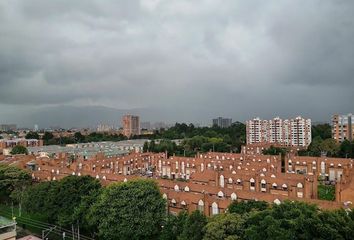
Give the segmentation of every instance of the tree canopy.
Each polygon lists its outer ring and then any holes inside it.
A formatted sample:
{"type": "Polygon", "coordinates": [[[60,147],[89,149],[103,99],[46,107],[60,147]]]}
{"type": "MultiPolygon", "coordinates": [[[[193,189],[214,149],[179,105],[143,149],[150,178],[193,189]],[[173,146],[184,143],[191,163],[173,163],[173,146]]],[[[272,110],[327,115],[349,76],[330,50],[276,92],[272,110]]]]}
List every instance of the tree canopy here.
{"type": "Polygon", "coordinates": [[[161,225],[166,214],[165,201],[162,196],[156,182],[147,180],[134,180],[123,183],[115,183],[110,185],[104,189],[98,200],[93,206],[90,211],[91,221],[97,225],[98,229],[98,235],[100,239],[153,239],[158,237],[161,229],[161,225]]]}
{"type": "Polygon", "coordinates": [[[28,132],[25,137],[27,139],[38,139],[36,140],[40,139],[40,137],[38,133],[36,132],[28,132]]]}
{"type": "Polygon", "coordinates": [[[10,153],[13,155],[20,154],[26,154],[27,156],[28,152],[27,148],[21,145],[17,145],[13,147],[10,153]]]}
{"type": "Polygon", "coordinates": [[[2,198],[9,199],[10,195],[17,191],[19,191],[31,184],[32,179],[29,173],[28,172],[18,168],[6,165],[0,164],[0,199],[2,198]]]}
{"type": "Polygon", "coordinates": [[[75,208],[79,206],[83,197],[92,194],[100,189],[100,185],[99,181],[89,176],[68,176],[59,181],[44,182],[34,185],[26,191],[23,201],[23,205],[26,210],[31,213],[43,212],[49,222],[61,225],[62,226],[69,226],[73,221],[73,216],[75,208]]]}

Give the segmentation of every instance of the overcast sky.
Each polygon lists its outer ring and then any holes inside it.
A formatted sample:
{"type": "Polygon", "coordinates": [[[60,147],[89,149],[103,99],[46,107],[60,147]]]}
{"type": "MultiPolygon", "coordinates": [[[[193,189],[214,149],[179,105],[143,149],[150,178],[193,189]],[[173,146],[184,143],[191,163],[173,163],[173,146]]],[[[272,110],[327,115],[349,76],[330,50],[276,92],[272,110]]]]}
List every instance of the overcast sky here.
{"type": "Polygon", "coordinates": [[[252,117],[270,118],[275,116],[288,117],[302,115],[317,121],[329,121],[332,114],[354,112],[354,1],[348,0],[259,1],[213,0],[196,1],[186,0],[128,0],[124,1],[54,0],[30,1],[0,0],[0,122],[17,120],[21,114],[58,106],[102,106],[120,109],[151,109],[156,115],[147,120],[209,122],[211,117],[220,115],[242,121],[252,117]]]}

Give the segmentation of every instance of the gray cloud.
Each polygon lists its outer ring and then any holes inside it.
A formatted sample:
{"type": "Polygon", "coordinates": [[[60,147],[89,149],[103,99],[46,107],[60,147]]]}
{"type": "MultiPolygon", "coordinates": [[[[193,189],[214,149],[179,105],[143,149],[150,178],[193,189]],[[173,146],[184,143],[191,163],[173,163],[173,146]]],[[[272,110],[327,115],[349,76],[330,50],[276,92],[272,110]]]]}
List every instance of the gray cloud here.
{"type": "Polygon", "coordinates": [[[328,121],[333,112],[353,112],[354,93],[354,18],[352,14],[354,5],[352,1],[215,1],[208,0],[192,1],[143,0],[139,1],[26,1],[6,0],[0,2],[0,111],[8,113],[6,117],[0,117],[0,121],[14,121],[20,117],[19,111],[30,111],[63,105],[81,106],[94,105],[125,109],[133,108],[152,109],[146,120],[187,121],[209,122],[209,118],[218,115],[226,115],[242,121],[253,116],[270,117],[277,115],[286,117],[301,114],[317,120],[328,121]]]}

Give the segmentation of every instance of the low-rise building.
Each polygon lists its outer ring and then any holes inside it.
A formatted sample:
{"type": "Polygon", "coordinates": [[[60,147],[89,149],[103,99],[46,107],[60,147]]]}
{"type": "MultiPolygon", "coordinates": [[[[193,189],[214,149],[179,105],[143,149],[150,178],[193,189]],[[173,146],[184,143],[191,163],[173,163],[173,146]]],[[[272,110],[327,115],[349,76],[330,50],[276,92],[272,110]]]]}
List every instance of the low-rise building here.
{"type": "Polygon", "coordinates": [[[3,240],[16,240],[16,222],[15,220],[11,220],[4,217],[0,216],[0,239],[3,240]]]}

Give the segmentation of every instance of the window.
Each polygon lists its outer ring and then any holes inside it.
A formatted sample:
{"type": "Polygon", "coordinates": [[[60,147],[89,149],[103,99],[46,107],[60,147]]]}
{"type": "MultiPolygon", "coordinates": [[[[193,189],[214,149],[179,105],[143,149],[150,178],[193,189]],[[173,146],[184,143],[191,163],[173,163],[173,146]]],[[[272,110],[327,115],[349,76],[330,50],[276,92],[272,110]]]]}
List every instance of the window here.
{"type": "Polygon", "coordinates": [[[223,198],[224,197],[224,193],[221,191],[219,191],[217,195],[218,195],[219,198],[223,198]]]}
{"type": "Polygon", "coordinates": [[[231,196],[231,200],[235,201],[236,199],[237,201],[237,197],[236,193],[232,193],[231,196]]]}
{"type": "Polygon", "coordinates": [[[263,178],[261,181],[261,191],[264,192],[266,191],[266,182],[263,178]]]}
{"type": "Polygon", "coordinates": [[[252,177],[250,180],[250,185],[251,187],[255,187],[255,181],[252,177]]]}
{"type": "Polygon", "coordinates": [[[180,186],[176,185],[175,184],[174,189],[177,193],[179,191],[179,187],[180,186]]]}
{"type": "Polygon", "coordinates": [[[204,202],[201,200],[199,200],[198,205],[198,209],[200,212],[204,212],[204,202]]]}
{"type": "Polygon", "coordinates": [[[224,187],[225,182],[224,181],[224,176],[222,175],[220,175],[219,179],[220,183],[219,181],[220,187],[224,187]]]}
{"type": "Polygon", "coordinates": [[[188,186],[187,186],[184,188],[185,192],[189,192],[190,190],[188,186]]]}
{"type": "Polygon", "coordinates": [[[218,204],[215,202],[213,202],[212,205],[212,215],[220,214],[219,213],[218,204]]]}

